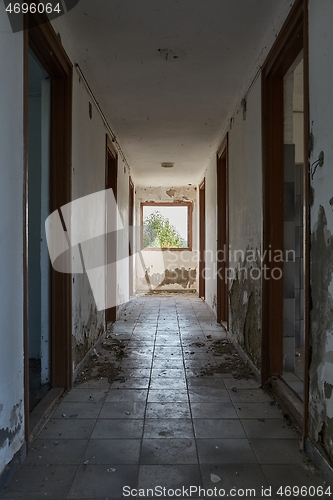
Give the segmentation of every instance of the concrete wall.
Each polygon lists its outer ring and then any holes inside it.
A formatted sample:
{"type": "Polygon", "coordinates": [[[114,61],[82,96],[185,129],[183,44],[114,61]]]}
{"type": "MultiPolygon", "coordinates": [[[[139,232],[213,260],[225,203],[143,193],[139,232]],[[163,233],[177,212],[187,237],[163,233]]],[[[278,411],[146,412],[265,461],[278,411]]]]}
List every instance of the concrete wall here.
{"type": "Polygon", "coordinates": [[[13,34],[5,11],[4,2],[0,2],[0,107],[1,111],[0,130],[0,214],[0,250],[1,254],[0,265],[0,315],[1,319],[0,330],[1,345],[0,357],[0,473],[24,443],[24,421],[23,352],[23,206],[22,198],[23,190],[23,38],[22,33],[13,34]]]}
{"type": "MultiPolygon", "coordinates": [[[[198,192],[197,188],[192,186],[172,187],[141,187],[137,186],[135,192],[135,202],[136,226],[140,226],[141,203],[146,202],[174,202],[178,201],[191,202],[193,207],[192,218],[192,250],[172,251],[160,251],[150,250],[137,253],[136,262],[136,287],[138,291],[147,291],[149,288],[142,263],[140,255],[142,256],[148,275],[148,282],[150,281],[153,289],[157,287],[160,290],[172,290],[185,291],[198,289],[198,262],[199,258],[198,251],[198,192]]],[[[136,249],[139,250],[138,243],[136,249]]]]}
{"type": "Polygon", "coordinates": [[[312,181],[311,232],[311,299],[312,305],[310,321],[310,328],[312,351],[312,358],[310,372],[309,437],[333,465],[333,342],[332,338],[333,326],[333,198],[333,143],[332,139],[333,127],[333,34],[330,21],[333,17],[333,3],[329,0],[309,0],[309,27],[310,59],[309,63],[310,79],[310,122],[314,145],[310,160],[311,165],[323,150],[325,156],[324,165],[318,168],[312,181]]]}

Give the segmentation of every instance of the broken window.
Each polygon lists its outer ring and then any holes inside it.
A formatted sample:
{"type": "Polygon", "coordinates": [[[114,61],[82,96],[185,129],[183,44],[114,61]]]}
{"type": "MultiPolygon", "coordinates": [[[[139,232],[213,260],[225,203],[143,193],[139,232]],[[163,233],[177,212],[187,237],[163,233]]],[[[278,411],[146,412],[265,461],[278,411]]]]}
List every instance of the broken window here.
{"type": "Polygon", "coordinates": [[[183,249],[191,249],[191,203],[142,203],[141,208],[142,232],[142,249],[168,249],[172,250],[183,249]]]}

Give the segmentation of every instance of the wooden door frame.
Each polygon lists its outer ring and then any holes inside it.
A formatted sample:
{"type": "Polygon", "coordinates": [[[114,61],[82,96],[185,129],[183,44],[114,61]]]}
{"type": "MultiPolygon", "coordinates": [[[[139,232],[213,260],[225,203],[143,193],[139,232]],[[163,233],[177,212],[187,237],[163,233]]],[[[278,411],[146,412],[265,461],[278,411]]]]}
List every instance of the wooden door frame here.
{"type": "MultiPolygon", "coordinates": [[[[114,196],[117,203],[118,165],[118,155],[116,150],[108,134],[106,134],[106,153],[105,184],[107,190],[112,187],[114,196]],[[114,175],[114,183],[112,186],[110,185],[109,164],[110,159],[113,163],[114,175]]],[[[117,307],[116,305],[112,307],[105,310],[105,318],[106,324],[115,322],[117,314],[117,307]]],[[[117,282],[117,274],[115,270],[114,282],[115,290],[116,294],[117,282]]],[[[107,292],[107,285],[109,282],[108,273],[106,273],[106,294],[107,292]]],[[[115,252],[117,252],[117,234],[115,240],[115,252]]],[[[108,237],[106,240],[107,247],[106,251],[109,256],[108,241],[108,237]]]]}
{"type": "MultiPolygon", "coordinates": [[[[268,270],[268,276],[273,265],[283,270],[283,263],[269,262],[268,255],[269,248],[273,252],[284,249],[284,238],[283,215],[284,204],[283,197],[283,178],[284,148],[283,78],[286,73],[299,53],[303,50],[304,72],[304,158],[306,164],[309,154],[309,89],[308,66],[308,0],[296,0],[285,23],[280,32],[262,68],[262,130],[263,152],[263,242],[262,255],[266,256],[263,263],[268,270]]],[[[261,372],[262,382],[266,383],[272,376],[281,376],[283,372],[283,280],[262,279],[262,368],[261,372]]],[[[304,229],[304,252],[305,326],[305,366],[304,389],[304,434],[307,434],[308,377],[309,356],[308,352],[309,314],[309,214],[309,175],[307,165],[304,164],[304,208],[305,212],[304,229]]]]}
{"type": "Polygon", "coordinates": [[[205,204],[205,177],[199,185],[199,298],[205,299],[205,255],[206,247],[205,226],[206,228],[205,219],[205,211],[206,213],[205,204]]]}
{"type": "MultiPolygon", "coordinates": [[[[62,46],[58,37],[49,22],[45,22],[45,16],[38,14],[25,16],[24,47],[24,146],[24,189],[23,193],[24,207],[23,219],[24,223],[24,343],[25,359],[24,363],[25,379],[25,434],[27,443],[29,439],[29,363],[28,272],[28,178],[28,115],[29,85],[28,65],[29,47],[33,51],[42,65],[51,77],[51,127],[50,150],[50,214],[72,200],[71,187],[72,123],[72,64],[62,46]]],[[[72,386],[72,274],[55,272],[51,266],[51,324],[50,328],[51,344],[51,387],[67,389],[72,386]]]]}
{"type": "Polygon", "coordinates": [[[229,201],[228,178],[228,135],[227,133],[217,152],[217,210],[217,321],[226,323],[228,328],[228,317],[229,313],[228,300],[228,290],[227,269],[229,265],[229,201]],[[224,251],[224,260],[220,260],[220,250],[224,251]],[[219,192],[219,187],[222,182],[222,192],[219,192]]]}

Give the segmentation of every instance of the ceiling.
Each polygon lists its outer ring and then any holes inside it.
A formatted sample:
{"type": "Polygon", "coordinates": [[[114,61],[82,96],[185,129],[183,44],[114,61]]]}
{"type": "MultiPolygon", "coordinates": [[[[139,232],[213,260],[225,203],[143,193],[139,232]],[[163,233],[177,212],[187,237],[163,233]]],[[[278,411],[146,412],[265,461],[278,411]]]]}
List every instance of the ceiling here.
{"type": "Polygon", "coordinates": [[[181,185],[198,183],[210,159],[215,153],[221,137],[222,129],[240,91],[261,51],[265,39],[280,6],[279,0],[80,0],[77,6],[63,18],[75,46],[77,61],[82,68],[123,150],[137,185],[181,185]],[[174,162],[174,168],[164,170],[161,166],[162,162],[174,162]]]}

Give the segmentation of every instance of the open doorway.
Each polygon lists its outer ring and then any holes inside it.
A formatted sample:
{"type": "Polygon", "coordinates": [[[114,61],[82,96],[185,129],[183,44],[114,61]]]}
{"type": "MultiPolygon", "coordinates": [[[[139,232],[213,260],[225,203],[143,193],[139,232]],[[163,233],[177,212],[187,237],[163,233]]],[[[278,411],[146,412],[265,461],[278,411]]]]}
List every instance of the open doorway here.
{"type": "Polygon", "coordinates": [[[284,243],[285,257],[283,278],[284,282],[283,313],[283,377],[302,400],[304,396],[304,351],[305,341],[304,318],[304,252],[303,237],[305,224],[303,207],[304,203],[304,108],[303,61],[303,50],[298,55],[284,76],[284,243]]]}
{"type": "Polygon", "coordinates": [[[291,410],[295,419],[306,431],[308,379],[308,353],[307,349],[309,306],[307,299],[309,291],[309,217],[308,213],[309,195],[308,151],[309,129],[308,106],[308,63],[307,30],[305,2],[298,0],[294,5],[286,22],[262,69],[263,101],[263,138],[264,158],[263,181],[263,256],[267,279],[263,279],[262,310],[262,380],[264,384],[270,380],[273,386],[282,398],[292,401],[291,410]]]}
{"type": "MultiPolygon", "coordinates": [[[[106,323],[114,323],[117,318],[117,275],[116,271],[117,253],[117,231],[114,231],[107,234],[107,254],[108,270],[106,280],[107,280],[106,284],[107,304],[115,304],[106,310],[106,323]]],[[[106,136],[106,189],[112,189],[115,200],[117,203],[117,190],[118,168],[118,160],[116,151],[115,151],[109,136],[106,136]]],[[[117,221],[117,213],[109,207],[107,207],[107,224],[111,227],[116,227],[117,221]]]]}
{"type": "Polygon", "coordinates": [[[51,300],[50,291],[50,282],[51,274],[45,232],[45,221],[50,213],[50,152],[51,96],[50,77],[30,48],[28,57],[29,85],[28,91],[29,95],[28,136],[28,163],[29,167],[28,184],[28,300],[29,332],[29,406],[31,412],[49,390],[51,382],[50,310],[51,300]]]}
{"type": "Polygon", "coordinates": [[[24,278],[25,298],[24,302],[25,320],[24,350],[25,356],[25,433],[27,443],[31,434],[38,425],[46,410],[59,396],[64,389],[68,389],[72,384],[72,317],[71,274],[55,272],[51,267],[46,243],[45,222],[48,215],[71,201],[71,138],[72,80],[72,66],[53,29],[44,16],[39,14],[27,16],[28,28],[24,33],[25,97],[24,119],[25,141],[25,184],[24,197],[26,210],[24,216],[25,237],[24,278]]]}
{"type": "Polygon", "coordinates": [[[228,319],[228,289],[227,268],[229,264],[228,260],[229,252],[228,248],[229,244],[228,239],[228,136],[226,136],[217,154],[217,322],[223,322],[227,327],[228,319]]]}

